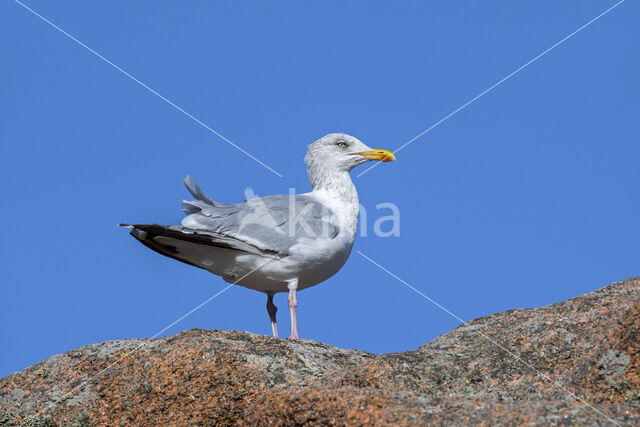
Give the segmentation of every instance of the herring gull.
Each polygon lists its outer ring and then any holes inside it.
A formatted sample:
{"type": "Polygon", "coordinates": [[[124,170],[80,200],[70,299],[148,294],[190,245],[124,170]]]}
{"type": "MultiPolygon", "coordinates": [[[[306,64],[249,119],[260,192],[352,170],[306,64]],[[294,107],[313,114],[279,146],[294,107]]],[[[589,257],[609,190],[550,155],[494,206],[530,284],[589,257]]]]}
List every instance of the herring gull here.
{"type": "Polygon", "coordinates": [[[276,318],[277,309],[273,302],[274,293],[287,292],[291,319],[291,333],[288,339],[298,339],[296,312],[297,302],[296,292],[323,282],[337,272],[345,263],[351,251],[356,235],[359,205],[357,192],[350,175],[350,169],[371,160],[386,162],[395,160],[394,154],[387,150],[372,149],[356,138],[342,133],[332,133],[309,145],[305,159],[312,192],[295,195],[275,195],[253,198],[239,204],[225,204],[214,201],[205,194],[191,176],[185,176],[184,183],[195,200],[182,202],[182,210],[187,214],[180,225],[136,224],[120,224],[131,229],[131,234],[143,244],[161,254],[203,269],[222,277],[225,281],[262,292],[267,295],[267,308],[274,336],[278,337],[276,318]]]}

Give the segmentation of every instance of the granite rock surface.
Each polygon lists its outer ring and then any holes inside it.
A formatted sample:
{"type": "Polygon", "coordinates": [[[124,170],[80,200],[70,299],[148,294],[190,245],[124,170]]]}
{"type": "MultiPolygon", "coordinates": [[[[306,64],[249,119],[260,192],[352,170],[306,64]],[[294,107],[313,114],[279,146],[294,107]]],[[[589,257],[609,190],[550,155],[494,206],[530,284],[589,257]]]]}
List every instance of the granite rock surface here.
{"type": "Polygon", "coordinates": [[[377,354],[338,348],[309,340],[291,342],[245,332],[192,330],[159,339],[112,341],[89,345],[46,360],[0,380],[0,425],[213,425],[325,425],[417,424],[476,425],[640,425],[640,279],[636,277],[560,303],[533,309],[512,310],[475,319],[410,352],[377,354]]]}

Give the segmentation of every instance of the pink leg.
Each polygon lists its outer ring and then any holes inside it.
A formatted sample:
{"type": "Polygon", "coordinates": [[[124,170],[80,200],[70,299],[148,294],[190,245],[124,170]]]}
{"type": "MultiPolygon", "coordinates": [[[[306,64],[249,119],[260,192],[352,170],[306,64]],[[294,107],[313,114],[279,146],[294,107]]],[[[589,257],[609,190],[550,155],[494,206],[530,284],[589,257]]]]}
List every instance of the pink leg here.
{"type": "Polygon", "coordinates": [[[279,337],[278,335],[278,331],[277,327],[276,318],[277,307],[274,305],[273,300],[273,295],[268,295],[267,306],[267,310],[270,318],[273,336],[277,338],[279,337]]]}
{"type": "Polygon", "coordinates": [[[290,288],[289,291],[288,302],[290,311],[291,319],[291,335],[287,338],[290,340],[294,340],[299,339],[297,328],[296,308],[298,304],[296,296],[296,288],[290,288]]]}

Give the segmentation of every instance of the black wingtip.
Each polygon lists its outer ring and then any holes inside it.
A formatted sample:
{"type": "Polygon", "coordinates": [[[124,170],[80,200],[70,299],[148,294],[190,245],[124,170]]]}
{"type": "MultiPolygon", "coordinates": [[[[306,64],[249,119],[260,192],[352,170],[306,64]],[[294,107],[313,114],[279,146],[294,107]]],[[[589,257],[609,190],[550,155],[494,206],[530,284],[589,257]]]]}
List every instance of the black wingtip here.
{"type": "Polygon", "coordinates": [[[120,224],[116,224],[120,227],[122,227],[130,229],[134,229],[135,227],[132,225],[124,223],[118,223],[120,224]]]}

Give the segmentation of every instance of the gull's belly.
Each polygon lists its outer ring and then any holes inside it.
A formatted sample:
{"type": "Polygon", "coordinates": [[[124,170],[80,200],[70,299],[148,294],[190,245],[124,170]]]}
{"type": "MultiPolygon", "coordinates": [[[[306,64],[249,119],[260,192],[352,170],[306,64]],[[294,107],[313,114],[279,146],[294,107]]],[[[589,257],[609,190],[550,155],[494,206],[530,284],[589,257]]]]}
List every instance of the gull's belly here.
{"type": "Polygon", "coordinates": [[[325,239],[311,240],[301,239],[300,243],[291,248],[291,260],[297,267],[298,289],[303,289],[317,284],[328,279],[340,270],[348,258],[353,244],[353,237],[342,234],[333,239],[325,239]]]}
{"type": "Polygon", "coordinates": [[[321,239],[317,240],[303,239],[290,249],[290,255],[282,258],[271,258],[247,254],[238,255],[233,265],[232,271],[228,271],[223,277],[229,282],[238,284],[248,288],[264,292],[288,292],[287,284],[289,280],[298,279],[298,290],[304,289],[320,283],[338,272],[348,259],[353,243],[353,239],[336,239],[321,239]]]}
{"type": "Polygon", "coordinates": [[[298,277],[299,282],[298,289],[304,289],[320,283],[326,280],[338,272],[346,262],[350,254],[353,242],[341,247],[330,250],[321,251],[315,256],[311,256],[307,255],[299,264],[301,268],[299,268],[298,277]]]}

